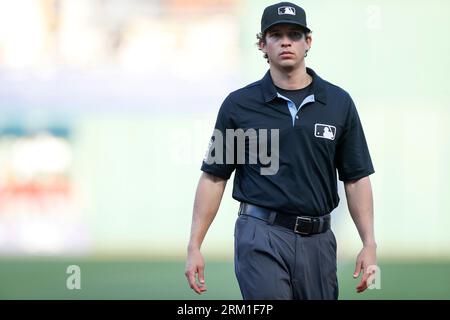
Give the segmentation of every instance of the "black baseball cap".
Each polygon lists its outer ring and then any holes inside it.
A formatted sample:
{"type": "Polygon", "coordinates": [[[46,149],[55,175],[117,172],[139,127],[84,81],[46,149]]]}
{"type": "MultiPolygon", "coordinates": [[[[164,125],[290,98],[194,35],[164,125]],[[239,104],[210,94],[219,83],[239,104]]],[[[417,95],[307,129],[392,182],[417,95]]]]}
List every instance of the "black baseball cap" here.
{"type": "Polygon", "coordinates": [[[302,8],[295,4],[288,2],[281,2],[276,4],[266,7],[263,13],[261,20],[261,32],[263,33],[269,28],[274,25],[284,23],[299,25],[305,29],[309,32],[312,31],[307,27],[306,18],[306,13],[302,8]]]}

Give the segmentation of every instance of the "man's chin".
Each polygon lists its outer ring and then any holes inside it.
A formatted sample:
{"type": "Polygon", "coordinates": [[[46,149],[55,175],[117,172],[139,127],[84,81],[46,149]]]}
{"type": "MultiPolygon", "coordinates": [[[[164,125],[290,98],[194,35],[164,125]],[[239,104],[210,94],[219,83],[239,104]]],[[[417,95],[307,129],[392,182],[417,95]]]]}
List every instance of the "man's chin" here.
{"type": "Polygon", "coordinates": [[[298,68],[300,64],[296,61],[292,60],[283,60],[285,61],[281,61],[278,65],[281,69],[288,70],[292,70],[298,68]]]}

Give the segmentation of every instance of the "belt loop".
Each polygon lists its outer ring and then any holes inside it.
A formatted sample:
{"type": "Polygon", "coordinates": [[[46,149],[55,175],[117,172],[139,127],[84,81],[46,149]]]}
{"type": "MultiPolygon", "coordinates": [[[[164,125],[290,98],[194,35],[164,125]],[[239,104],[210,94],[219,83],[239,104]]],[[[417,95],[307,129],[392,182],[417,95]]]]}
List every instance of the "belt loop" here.
{"type": "Polygon", "coordinates": [[[319,218],[319,223],[318,232],[321,233],[323,229],[324,225],[324,220],[321,216],[321,218],[319,218]]]}
{"type": "Polygon", "coordinates": [[[239,217],[242,213],[243,206],[243,202],[241,202],[240,205],[238,212],[238,215],[239,217]]]}
{"type": "Polygon", "coordinates": [[[273,225],[274,222],[277,215],[277,212],[275,211],[271,211],[270,214],[268,221],[269,224],[272,225],[273,225]]]}

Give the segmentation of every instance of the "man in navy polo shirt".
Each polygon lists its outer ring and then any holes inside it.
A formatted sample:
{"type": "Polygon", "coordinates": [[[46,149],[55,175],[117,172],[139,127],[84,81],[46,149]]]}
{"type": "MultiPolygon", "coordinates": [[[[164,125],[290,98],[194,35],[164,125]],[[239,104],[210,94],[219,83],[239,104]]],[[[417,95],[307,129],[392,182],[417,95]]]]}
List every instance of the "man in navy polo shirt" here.
{"type": "Polygon", "coordinates": [[[220,108],[209,150],[202,164],[202,173],[196,193],[185,274],[192,289],[200,294],[206,290],[204,275],[205,262],[199,248],[218,210],[227,181],[235,170],[233,198],[241,203],[235,227],[235,273],[244,299],[338,299],[338,283],[336,273],[336,240],[330,226],[330,213],[338,206],[337,175],[344,184],[349,211],[361,238],[363,246],[356,260],[354,277],[362,276],[356,290],[362,293],[368,286],[371,272],[376,264],[376,245],[374,236],[372,191],[369,177],[374,171],[361,123],[354,102],[346,91],[322,79],[311,69],[305,67],[305,58],[312,42],[311,31],[307,26],[305,10],[292,3],[282,2],[265,8],[261,21],[261,32],[258,36],[259,47],[271,67],[262,79],[228,95],[220,108]],[[256,151],[251,149],[253,141],[263,142],[257,150],[267,151],[266,158],[260,151],[258,161],[249,161],[256,151]],[[236,144],[243,133],[243,144],[236,144]],[[245,157],[238,158],[241,150],[245,157]]]}

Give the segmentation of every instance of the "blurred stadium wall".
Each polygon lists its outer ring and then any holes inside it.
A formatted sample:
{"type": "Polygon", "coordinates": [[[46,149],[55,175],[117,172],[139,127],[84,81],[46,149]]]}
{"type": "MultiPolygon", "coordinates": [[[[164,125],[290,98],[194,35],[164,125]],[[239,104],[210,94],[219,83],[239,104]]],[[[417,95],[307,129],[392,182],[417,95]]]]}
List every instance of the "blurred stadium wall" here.
{"type": "MultiPolygon", "coordinates": [[[[229,92],[261,78],[267,69],[267,64],[255,46],[260,16],[269,1],[143,0],[0,0],[0,255],[88,255],[149,256],[159,258],[183,258],[189,234],[194,195],[201,164],[220,104],[229,92]]],[[[374,191],[377,239],[380,258],[450,258],[450,165],[450,94],[448,76],[450,69],[449,2],[434,0],[425,2],[395,1],[305,1],[297,2],[305,8],[313,34],[313,46],[306,63],[325,78],[350,92],[358,107],[370,148],[376,172],[371,178],[374,191]]],[[[209,257],[232,257],[233,231],[238,205],[231,197],[232,180],[229,181],[220,210],[205,240],[204,251],[209,257]]],[[[354,258],[361,244],[345,204],[341,184],[341,204],[332,215],[340,257],[354,258]]]]}

